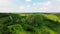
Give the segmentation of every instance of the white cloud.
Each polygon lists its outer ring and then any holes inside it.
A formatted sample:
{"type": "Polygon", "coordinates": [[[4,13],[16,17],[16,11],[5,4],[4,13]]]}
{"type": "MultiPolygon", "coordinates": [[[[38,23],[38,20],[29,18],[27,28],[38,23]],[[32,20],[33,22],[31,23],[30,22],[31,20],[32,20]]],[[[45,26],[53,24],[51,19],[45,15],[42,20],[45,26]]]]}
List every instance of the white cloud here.
{"type": "Polygon", "coordinates": [[[27,2],[31,2],[33,0],[24,0],[27,2]]]}
{"type": "Polygon", "coordinates": [[[38,6],[36,5],[41,6],[41,5],[46,6],[51,5],[51,2],[49,1],[45,2],[43,2],[33,3],[34,6],[38,6]]]}
{"type": "MultiPolygon", "coordinates": [[[[60,2],[56,0],[50,0],[46,2],[42,2],[32,3],[33,5],[32,6],[30,5],[19,6],[18,9],[17,13],[18,12],[24,12],[22,13],[27,12],[27,13],[30,12],[60,12],[60,2]]],[[[27,2],[31,2],[31,0],[26,0],[27,2]]]]}
{"type": "MultiPolygon", "coordinates": [[[[27,5],[23,7],[21,8],[23,9],[19,8],[19,11],[24,12],[37,12],[41,11],[39,12],[44,11],[42,12],[48,11],[51,7],[51,2],[49,1],[47,2],[43,2],[33,3],[32,7],[31,5],[27,5]]],[[[21,7],[21,6],[20,5],[20,7],[21,7]]]]}
{"type": "Polygon", "coordinates": [[[53,12],[56,13],[54,12],[60,13],[60,1],[56,0],[50,0],[51,2],[52,8],[49,9],[48,12],[53,12]]]}
{"type": "Polygon", "coordinates": [[[51,2],[49,1],[45,3],[42,4],[49,6],[47,5],[51,5],[51,2]]]}
{"type": "Polygon", "coordinates": [[[19,9],[24,10],[26,8],[24,6],[20,6],[19,9]]]}
{"type": "Polygon", "coordinates": [[[28,8],[32,6],[31,5],[27,5],[28,8]]]}
{"type": "Polygon", "coordinates": [[[0,0],[0,12],[11,12],[16,10],[16,7],[15,9],[13,2],[12,4],[12,0],[0,0]]]}
{"type": "Polygon", "coordinates": [[[56,1],[60,1],[60,0],[56,0],[56,1]]]}
{"type": "MultiPolygon", "coordinates": [[[[10,1],[12,0],[0,0],[0,13],[1,11],[4,12],[14,12],[15,14],[15,11],[19,13],[20,12],[24,12],[22,13],[27,12],[60,12],[60,0],[50,0],[46,2],[42,2],[32,3],[34,5],[28,4],[29,5],[25,5],[21,6],[23,5],[15,7],[15,5],[10,1]]],[[[33,0],[24,0],[27,2],[31,2],[33,0]]]]}
{"type": "Polygon", "coordinates": [[[12,3],[8,0],[0,0],[0,6],[6,6],[12,3]]]}

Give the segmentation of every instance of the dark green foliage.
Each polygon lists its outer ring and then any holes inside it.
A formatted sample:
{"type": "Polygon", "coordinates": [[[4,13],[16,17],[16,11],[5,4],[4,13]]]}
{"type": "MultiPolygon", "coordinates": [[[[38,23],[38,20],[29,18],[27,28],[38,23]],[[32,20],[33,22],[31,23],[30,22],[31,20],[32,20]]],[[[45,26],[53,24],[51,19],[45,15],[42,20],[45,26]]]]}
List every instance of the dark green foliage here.
{"type": "Polygon", "coordinates": [[[60,21],[59,20],[60,20],[60,17],[57,14],[4,14],[4,13],[2,13],[0,14],[0,34],[60,34],[60,21]],[[53,15],[53,16],[50,15],[53,15]],[[56,19],[56,20],[53,20],[56,19]],[[53,16],[55,16],[53,17],[53,16]],[[55,18],[56,17],[56,18],[55,18]],[[51,18],[51,19],[50,18],[51,18]],[[54,18],[54,19],[53,19],[54,18]]]}
{"type": "Polygon", "coordinates": [[[24,31],[21,25],[20,24],[16,24],[14,25],[8,26],[8,33],[15,34],[21,34],[24,33],[24,31]],[[21,32],[22,32],[22,33],[21,33],[21,32]]]}

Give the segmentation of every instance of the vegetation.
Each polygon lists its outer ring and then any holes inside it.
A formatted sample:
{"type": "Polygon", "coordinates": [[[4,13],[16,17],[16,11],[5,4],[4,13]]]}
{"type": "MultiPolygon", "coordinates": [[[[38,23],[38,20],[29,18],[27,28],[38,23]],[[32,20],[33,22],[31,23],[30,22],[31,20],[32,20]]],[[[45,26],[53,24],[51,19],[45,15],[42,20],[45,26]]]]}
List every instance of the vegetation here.
{"type": "Polygon", "coordinates": [[[7,14],[3,13],[0,13],[0,34],[60,34],[60,15],[58,14],[9,14],[5,13],[7,14]]]}

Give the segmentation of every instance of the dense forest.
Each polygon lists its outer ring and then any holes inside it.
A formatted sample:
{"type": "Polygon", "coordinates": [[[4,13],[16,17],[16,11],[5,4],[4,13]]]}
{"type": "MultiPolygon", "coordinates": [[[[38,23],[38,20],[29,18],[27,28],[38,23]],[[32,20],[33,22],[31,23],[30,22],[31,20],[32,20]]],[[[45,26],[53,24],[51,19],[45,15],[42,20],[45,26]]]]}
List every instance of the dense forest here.
{"type": "Polygon", "coordinates": [[[5,13],[0,13],[0,34],[60,34],[60,14],[46,14],[42,13],[44,14],[40,13],[42,14],[35,14],[37,13],[32,14],[34,13],[30,14],[19,14],[5,13]]]}

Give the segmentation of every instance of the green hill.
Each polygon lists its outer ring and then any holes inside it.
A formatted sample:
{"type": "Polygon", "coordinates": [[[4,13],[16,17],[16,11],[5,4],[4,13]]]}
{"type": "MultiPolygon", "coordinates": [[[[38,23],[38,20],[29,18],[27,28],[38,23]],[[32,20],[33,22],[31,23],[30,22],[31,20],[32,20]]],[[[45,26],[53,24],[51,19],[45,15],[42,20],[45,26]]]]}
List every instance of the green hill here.
{"type": "Polygon", "coordinates": [[[60,15],[58,14],[9,14],[5,13],[7,14],[3,13],[0,13],[0,34],[60,34],[60,15]]]}

